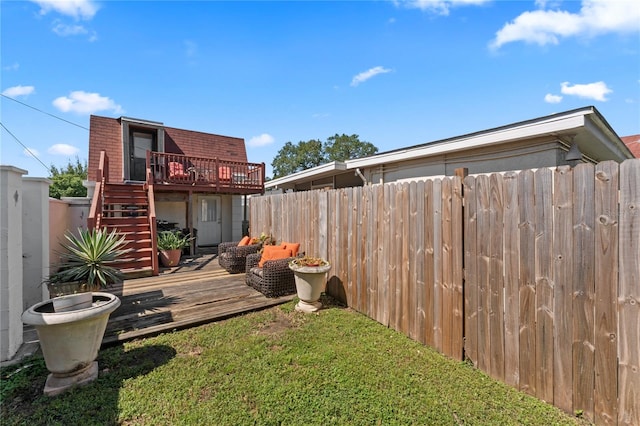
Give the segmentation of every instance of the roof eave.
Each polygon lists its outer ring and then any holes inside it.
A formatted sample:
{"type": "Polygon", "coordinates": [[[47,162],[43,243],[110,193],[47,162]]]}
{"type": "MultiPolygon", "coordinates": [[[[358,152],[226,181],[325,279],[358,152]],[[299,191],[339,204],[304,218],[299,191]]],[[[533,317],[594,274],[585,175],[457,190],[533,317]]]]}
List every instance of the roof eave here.
{"type": "Polygon", "coordinates": [[[333,176],[336,171],[343,171],[347,169],[346,164],[340,161],[335,161],[321,165],[292,174],[265,182],[265,189],[274,188],[292,183],[314,179],[318,179],[327,176],[333,176]]]}

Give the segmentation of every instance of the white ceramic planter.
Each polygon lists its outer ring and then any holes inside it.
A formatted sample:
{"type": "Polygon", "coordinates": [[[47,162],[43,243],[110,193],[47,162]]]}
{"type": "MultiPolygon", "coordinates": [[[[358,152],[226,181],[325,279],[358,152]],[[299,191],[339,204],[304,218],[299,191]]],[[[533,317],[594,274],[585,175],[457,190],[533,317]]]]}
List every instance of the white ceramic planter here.
{"type": "MultiPolygon", "coordinates": [[[[98,372],[98,366],[95,360],[103,338],[109,315],[119,307],[121,303],[118,297],[109,293],[93,292],[91,306],[86,308],[71,308],[63,312],[55,312],[53,306],[53,299],[46,300],[33,306],[23,313],[22,320],[25,324],[32,325],[36,328],[47,368],[51,373],[47,379],[44,390],[45,394],[51,396],[59,394],[72,387],[87,384],[96,379],[98,372]]],[[[69,298],[73,296],[63,296],[60,298],[69,298]]]]}
{"type": "Polygon", "coordinates": [[[302,266],[289,265],[290,269],[294,272],[297,295],[300,300],[296,305],[295,309],[302,312],[309,313],[318,311],[323,306],[319,301],[320,297],[326,286],[326,274],[330,269],[331,265],[319,266],[302,266]]]}

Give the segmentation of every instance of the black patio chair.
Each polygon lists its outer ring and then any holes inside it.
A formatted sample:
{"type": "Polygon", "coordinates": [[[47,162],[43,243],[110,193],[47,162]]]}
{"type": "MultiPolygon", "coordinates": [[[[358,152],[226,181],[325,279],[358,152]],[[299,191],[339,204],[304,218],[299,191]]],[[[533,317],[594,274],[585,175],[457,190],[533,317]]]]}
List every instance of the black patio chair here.
{"type": "Polygon", "coordinates": [[[246,259],[246,283],[267,297],[277,297],[296,293],[295,279],[293,271],[287,266],[293,257],[283,259],[271,260],[267,260],[264,264],[262,268],[258,267],[261,257],[261,253],[249,254],[246,259]]]}
{"type": "Polygon", "coordinates": [[[238,246],[239,241],[234,242],[226,242],[218,244],[218,260],[221,267],[231,274],[241,273],[245,273],[247,255],[258,252],[261,248],[261,244],[255,244],[244,246],[238,246]]]}

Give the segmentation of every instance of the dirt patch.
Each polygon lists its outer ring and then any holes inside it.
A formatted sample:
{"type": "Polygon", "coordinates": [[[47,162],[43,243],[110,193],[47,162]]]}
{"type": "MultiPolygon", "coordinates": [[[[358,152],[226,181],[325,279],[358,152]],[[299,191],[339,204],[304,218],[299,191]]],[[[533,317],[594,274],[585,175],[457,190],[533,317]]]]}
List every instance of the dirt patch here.
{"type": "Polygon", "coordinates": [[[299,321],[296,321],[296,312],[286,313],[279,309],[275,309],[273,318],[271,321],[263,323],[259,329],[258,334],[265,335],[280,335],[288,330],[298,328],[299,326],[299,321]]]}

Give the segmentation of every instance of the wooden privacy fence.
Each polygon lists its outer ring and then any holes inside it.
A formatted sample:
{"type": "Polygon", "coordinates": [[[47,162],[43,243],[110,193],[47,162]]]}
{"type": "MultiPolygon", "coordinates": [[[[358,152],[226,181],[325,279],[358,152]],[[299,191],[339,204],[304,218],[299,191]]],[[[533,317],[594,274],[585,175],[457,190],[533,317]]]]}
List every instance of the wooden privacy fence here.
{"type": "Polygon", "coordinates": [[[325,257],[332,263],[327,291],[347,302],[349,306],[457,360],[465,356],[489,375],[572,413],[579,411],[598,424],[640,424],[640,160],[628,160],[621,165],[614,162],[509,173],[443,178],[416,182],[254,197],[251,201],[251,230],[271,233],[279,240],[300,241],[305,252],[325,257]]]}

